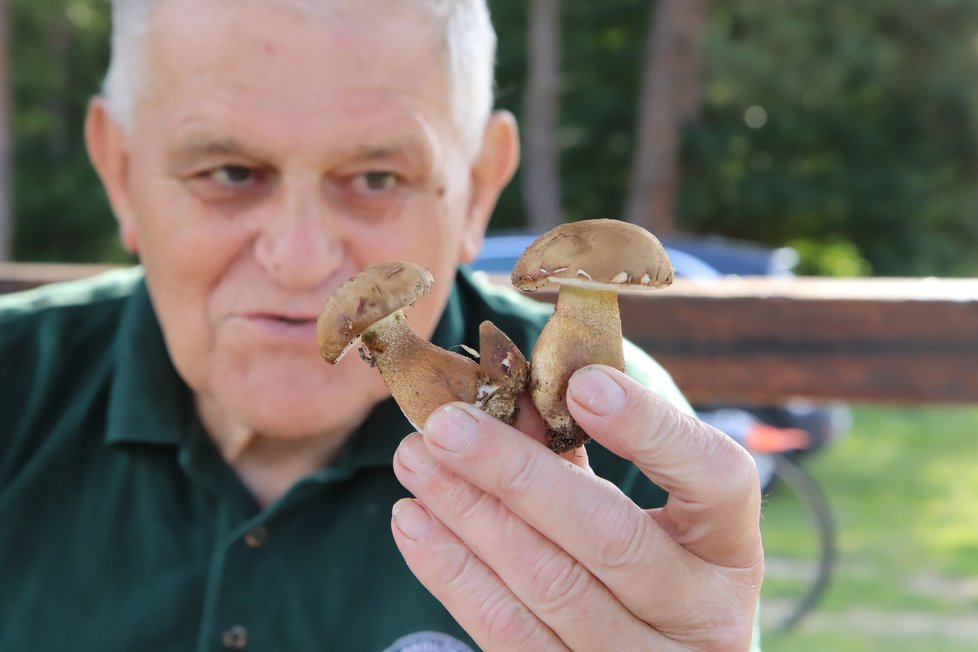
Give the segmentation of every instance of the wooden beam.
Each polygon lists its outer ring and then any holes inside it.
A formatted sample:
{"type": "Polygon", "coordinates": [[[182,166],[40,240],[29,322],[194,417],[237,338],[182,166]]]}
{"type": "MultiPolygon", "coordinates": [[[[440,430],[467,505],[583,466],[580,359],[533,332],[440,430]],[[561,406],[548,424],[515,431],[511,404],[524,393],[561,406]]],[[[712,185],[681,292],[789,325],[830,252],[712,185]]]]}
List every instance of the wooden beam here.
{"type": "MultiPolygon", "coordinates": [[[[681,280],[651,296],[623,295],[620,300],[624,334],[659,360],[672,374],[687,396],[695,403],[718,402],[772,404],[793,397],[903,403],[978,403],[978,279],[825,279],[727,278],[708,282],[681,280]]],[[[0,264],[0,293],[29,288],[52,281],[81,278],[109,268],[104,266],[0,264]]],[[[555,293],[541,293],[540,298],[553,301],[555,293]]],[[[491,279],[508,286],[508,277],[491,279]]]]}
{"type": "Polygon", "coordinates": [[[30,263],[18,263],[0,262],[0,294],[16,292],[25,290],[49,283],[85,278],[113,268],[107,265],[76,264],[30,263]]]}
{"type": "MultiPolygon", "coordinates": [[[[624,334],[663,364],[693,403],[774,404],[795,397],[893,403],[978,403],[978,279],[836,279],[755,277],[722,279],[704,282],[679,279],[674,285],[651,296],[623,294],[620,299],[624,334]]],[[[540,294],[538,298],[554,301],[554,293],[540,294]]],[[[492,279],[508,285],[508,278],[492,279]]]]}
{"type": "Polygon", "coordinates": [[[978,280],[924,279],[755,279],[726,279],[706,284],[684,281],[648,299],[625,295],[621,301],[624,333],[661,362],[693,402],[731,401],[764,404],[794,396],[855,401],[922,403],[978,402],[978,280]]]}

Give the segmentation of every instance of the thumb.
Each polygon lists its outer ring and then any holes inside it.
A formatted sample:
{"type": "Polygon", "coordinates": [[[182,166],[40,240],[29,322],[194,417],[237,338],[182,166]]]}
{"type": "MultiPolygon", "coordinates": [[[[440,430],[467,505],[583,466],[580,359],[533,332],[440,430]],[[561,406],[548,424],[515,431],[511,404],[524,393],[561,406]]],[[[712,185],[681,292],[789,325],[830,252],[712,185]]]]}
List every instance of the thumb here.
{"type": "Polygon", "coordinates": [[[760,548],[759,529],[760,490],[755,464],[747,451],[723,433],[691,416],[626,375],[610,367],[593,365],[578,370],[569,381],[567,401],[572,416],[589,435],[616,454],[631,461],[650,479],[671,494],[666,505],[657,519],[683,546],[707,561],[731,566],[748,565],[754,562],[760,548]]]}

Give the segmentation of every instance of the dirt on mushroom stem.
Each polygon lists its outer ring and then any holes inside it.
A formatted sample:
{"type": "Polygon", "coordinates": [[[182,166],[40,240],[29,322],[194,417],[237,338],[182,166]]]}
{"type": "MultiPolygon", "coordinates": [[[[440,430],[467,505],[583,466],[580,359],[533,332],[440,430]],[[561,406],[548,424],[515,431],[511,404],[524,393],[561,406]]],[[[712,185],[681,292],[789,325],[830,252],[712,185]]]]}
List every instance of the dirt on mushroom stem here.
{"type": "Polygon", "coordinates": [[[604,364],[624,371],[624,360],[619,309],[616,291],[587,289],[570,285],[561,285],[553,314],[542,331],[531,356],[530,393],[535,406],[548,426],[548,446],[556,452],[563,452],[581,446],[590,439],[571,417],[566,402],[566,394],[569,378],[577,370],[590,364],[604,364]]]}

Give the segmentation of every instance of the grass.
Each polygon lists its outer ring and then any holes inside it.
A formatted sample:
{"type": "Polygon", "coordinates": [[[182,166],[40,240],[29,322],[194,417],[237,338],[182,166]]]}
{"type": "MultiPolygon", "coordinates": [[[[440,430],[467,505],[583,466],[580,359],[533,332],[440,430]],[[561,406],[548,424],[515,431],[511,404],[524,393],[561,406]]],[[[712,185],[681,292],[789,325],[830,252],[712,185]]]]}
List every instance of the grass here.
{"type": "MultiPolygon", "coordinates": [[[[960,652],[978,650],[978,523],[978,407],[950,407],[911,409],[864,406],[854,408],[854,428],[847,436],[804,462],[827,496],[836,519],[839,552],[835,576],[816,612],[793,633],[765,639],[765,651],[915,651],[960,652]]],[[[788,496],[774,495],[765,509],[764,532],[766,547],[790,568],[792,558],[812,554],[811,531],[788,496]]],[[[791,589],[791,577],[773,571],[764,588],[764,600],[773,605],[791,589]]]]}

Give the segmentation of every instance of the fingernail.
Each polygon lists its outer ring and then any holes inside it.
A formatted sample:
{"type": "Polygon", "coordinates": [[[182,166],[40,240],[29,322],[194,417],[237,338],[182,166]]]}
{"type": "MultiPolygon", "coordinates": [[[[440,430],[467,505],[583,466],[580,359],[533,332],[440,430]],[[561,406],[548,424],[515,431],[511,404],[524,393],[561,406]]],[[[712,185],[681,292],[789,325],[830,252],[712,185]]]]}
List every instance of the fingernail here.
{"type": "Polygon", "coordinates": [[[592,413],[599,416],[607,416],[620,410],[624,405],[626,397],[624,389],[602,369],[595,367],[586,367],[572,374],[569,384],[570,398],[592,413]]]}
{"type": "Polygon", "coordinates": [[[392,520],[397,529],[409,539],[417,541],[426,537],[431,530],[431,520],[426,510],[413,499],[405,498],[395,503],[392,509],[392,520]]]}
{"type": "Polygon", "coordinates": [[[426,450],[420,435],[413,433],[404,439],[399,446],[397,450],[397,457],[400,463],[410,471],[416,474],[423,475],[431,471],[438,464],[426,450]]]}
{"type": "Polygon", "coordinates": [[[462,452],[469,448],[479,433],[479,423],[475,417],[463,409],[452,405],[448,405],[434,412],[429,418],[424,429],[424,435],[426,439],[443,449],[454,453],[462,452]]]}

